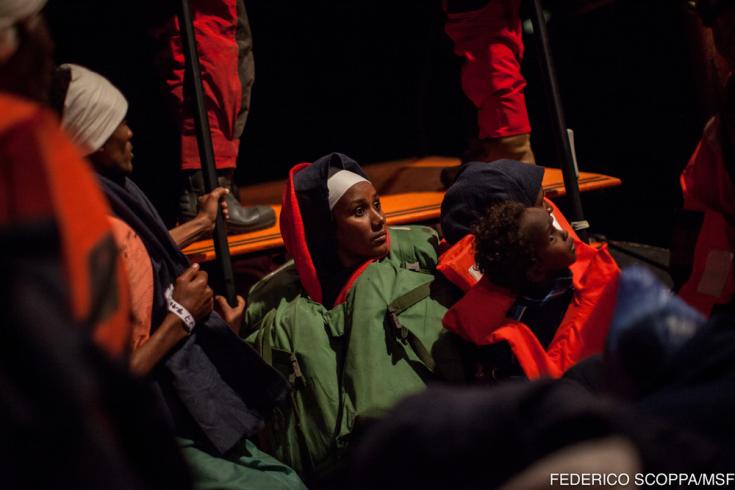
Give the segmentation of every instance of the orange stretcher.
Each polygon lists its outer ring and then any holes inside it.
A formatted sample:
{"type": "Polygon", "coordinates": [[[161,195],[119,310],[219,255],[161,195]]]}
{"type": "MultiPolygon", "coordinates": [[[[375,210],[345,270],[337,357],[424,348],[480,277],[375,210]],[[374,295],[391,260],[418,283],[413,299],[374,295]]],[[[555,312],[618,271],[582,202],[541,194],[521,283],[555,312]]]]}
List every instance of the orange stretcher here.
{"type": "MultiPolygon", "coordinates": [[[[417,159],[409,159],[369,165],[363,167],[381,196],[381,203],[389,225],[399,225],[437,220],[440,214],[440,207],[445,191],[439,177],[442,168],[461,164],[459,159],[443,157],[426,157],[417,159]]],[[[272,227],[254,232],[227,237],[232,256],[256,253],[283,246],[278,219],[272,227]]],[[[281,195],[286,181],[279,181],[242,188],[243,204],[270,204],[279,216],[281,195]]],[[[622,182],[617,178],[595,173],[579,172],[579,187],[582,192],[620,186],[622,182]]],[[[543,187],[548,197],[564,196],[565,192],[561,170],[554,168],[546,168],[543,181],[543,187]]],[[[191,244],[182,251],[193,261],[200,262],[214,260],[215,256],[212,240],[203,240],[191,244]]]]}

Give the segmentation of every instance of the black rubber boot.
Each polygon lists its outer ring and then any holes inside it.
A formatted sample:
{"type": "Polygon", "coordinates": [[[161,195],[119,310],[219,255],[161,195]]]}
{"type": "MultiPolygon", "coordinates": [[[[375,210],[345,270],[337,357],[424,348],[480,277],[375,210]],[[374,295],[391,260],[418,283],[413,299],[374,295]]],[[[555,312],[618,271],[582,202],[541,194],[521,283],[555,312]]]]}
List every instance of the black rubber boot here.
{"type": "MultiPolygon", "coordinates": [[[[276,219],[275,213],[271,207],[262,205],[250,206],[242,206],[238,200],[239,192],[232,178],[233,170],[222,170],[218,172],[218,185],[230,189],[230,193],[225,196],[225,200],[228,204],[229,216],[227,223],[228,234],[232,235],[250,232],[270,227],[275,223],[276,219]]],[[[183,222],[193,219],[198,211],[198,198],[205,193],[203,177],[201,170],[186,172],[179,200],[179,221],[183,222]]]]}

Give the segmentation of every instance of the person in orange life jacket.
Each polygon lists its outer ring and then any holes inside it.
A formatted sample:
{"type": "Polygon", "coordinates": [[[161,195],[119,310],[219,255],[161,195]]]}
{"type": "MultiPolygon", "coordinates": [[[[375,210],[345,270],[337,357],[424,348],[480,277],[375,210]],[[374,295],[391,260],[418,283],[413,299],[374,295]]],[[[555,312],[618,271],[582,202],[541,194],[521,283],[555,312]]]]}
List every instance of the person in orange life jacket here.
{"type": "Polygon", "coordinates": [[[465,165],[455,182],[446,192],[441,207],[441,227],[445,242],[445,251],[441,257],[437,268],[443,277],[456,289],[454,296],[458,298],[480,279],[481,274],[475,266],[474,240],[471,234],[472,227],[481,219],[489,206],[494,203],[508,201],[519,202],[525,206],[552,209],[555,220],[566,224],[565,219],[550,201],[545,199],[542,184],[544,168],[512,160],[499,160],[490,164],[483,162],[470,162],[465,165]]]}
{"type": "MultiPolygon", "coordinates": [[[[190,463],[205,469],[229,464],[220,457],[226,453],[235,456],[227,473],[249,478],[264,478],[274,484],[283,479],[284,488],[300,488],[300,482],[290,469],[276,462],[266,455],[254,456],[258,450],[247,440],[260,430],[269,411],[287,395],[287,382],[242,342],[234,331],[239,330],[244,302],[240,297],[237,308],[230,308],[224,300],[218,301],[223,315],[213,312],[213,294],[207,283],[207,275],[195,265],[190,265],[178,248],[177,237],[190,236],[191,232],[178,234],[169,232],[150,202],[127,176],[132,169],[131,133],[124,121],[127,104],[122,94],[104,78],[78,66],[66,67],[71,76],[66,90],[55,91],[64,96],[62,123],[82,148],[87,149],[103,189],[117,218],[124,222],[142,241],[152,267],[150,338],[142,339],[130,363],[138,374],[151,374],[151,378],[161,389],[177,435],[187,441],[181,447],[190,463]],[[275,471],[249,468],[255,460],[269,460],[275,471]],[[245,460],[235,455],[244,451],[245,460]],[[234,325],[228,325],[223,318],[229,318],[234,325]]],[[[209,197],[214,208],[225,190],[220,188],[209,197]]],[[[217,480],[218,488],[223,488],[224,481],[217,480]]],[[[141,265],[128,261],[129,268],[141,265]]]]}
{"type": "Polygon", "coordinates": [[[519,203],[507,202],[492,206],[484,219],[479,222],[474,231],[476,247],[476,259],[478,267],[495,285],[508,289],[519,296],[508,317],[528,324],[545,347],[549,345],[571,298],[572,287],[569,267],[577,260],[574,242],[568,232],[555,227],[551,216],[546,210],[534,207],[528,208],[519,203]]]}
{"type": "MultiPolygon", "coordinates": [[[[545,168],[513,160],[499,160],[489,164],[485,162],[471,162],[464,164],[459,176],[445,194],[441,210],[441,224],[446,249],[440,258],[437,268],[439,272],[435,281],[437,290],[441,290],[449,305],[458,302],[482,276],[475,263],[474,238],[471,233],[472,227],[481,220],[488,207],[494,203],[510,201],[520,203],[527,207],[552,208],[553,204],[544,198],[542,183],[545,168]]],[[[483,382],[505,377],[495,366],[515,366],[513,355],[506,341],[487,346],[477,347],[470,344],[464,344],[465,371],[474,375],[474,381],[483,382]]],[[[565,221],[560,212],[554,207],[554,212],[560,220],[565,221]]]]}
{"type": "MultiPolygon", "coordinates": [[[[485,217],[477,225],[474,232],[476,248],[476,260],[478,268],[493,284],[511,291],[518,298],[507,313],[508,318],[527,324],[545,349],[549,346],[560,324],[572,297],[573,289],[570,267],[576,260],[575,245],[569,233],[554,227],[551,215],[544,209],[534,207],[528,208],[517,202],[505,202],[492,206],[485,217]]],[[[524,374],[516,366],[506,367],[507,373],[524,374]]]]}
{"type": "MultiPolygon", "coordinates": [[[[708,121],[701,139],[682,174],[680,179],[684,202],[682,229],[672,245],[672,268],[680,275],[674,275],[681,297],[705,315],[709,315],[714,309],[735,301],[735,268],[732,263],[735,250],[735,162],[735,82],[731,75],[725,85],[721,104],[718,114],[708,121]],[[688,221],[697,222],[698,230],[694,233],[686,226],[688,221]],[[696,243],[687,239],[696,234],[696,243]]],[[[717,51],[729,71],[735,66],[735,2],[728,0],[700,0],[697,5],[704,24],[712,28],[717,51]]]]}
{"type": "Polygon", "coordinates": [[[528,208],[516,201],[494,204],[474,229],[477,268],[485,275],[446,314],[443,321],[445,327],[477,345],[489,345],[506,342],[512,350],[514,363],[490,366],[493,380],[513,375],[524,375],[530,378],[545,376],[558,377],[579,361],[601,352],[612,312],[619,270],[606,250],[598,251],[574,239],[569,231],[554,225],[554,220],[546,209],[528,208]]]}

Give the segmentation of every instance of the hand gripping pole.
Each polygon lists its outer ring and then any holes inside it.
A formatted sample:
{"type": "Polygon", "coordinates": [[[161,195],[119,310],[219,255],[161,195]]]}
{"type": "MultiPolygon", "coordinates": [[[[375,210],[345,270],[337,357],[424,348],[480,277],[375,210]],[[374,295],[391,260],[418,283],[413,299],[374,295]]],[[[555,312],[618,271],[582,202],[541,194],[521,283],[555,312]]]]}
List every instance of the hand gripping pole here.
{"type": "MultiPolygon", "coordinates": [[[[193,110],[199,151],[206,193],[212,192],[217,185],[217,179],[213,147],[209,123],[207,116],[200,66],[191,8],[189,0],[181,0],[181,7],[179,13],[179,21],[182,44],[186,62],[186,79],[193,106],[193,110]]],[[[220,208],[217,213],[213,238],[216,256],[222,275],[225,291],[224,295],[230,306],[237,306],[234,278],[224,218],[220,208]]]]}

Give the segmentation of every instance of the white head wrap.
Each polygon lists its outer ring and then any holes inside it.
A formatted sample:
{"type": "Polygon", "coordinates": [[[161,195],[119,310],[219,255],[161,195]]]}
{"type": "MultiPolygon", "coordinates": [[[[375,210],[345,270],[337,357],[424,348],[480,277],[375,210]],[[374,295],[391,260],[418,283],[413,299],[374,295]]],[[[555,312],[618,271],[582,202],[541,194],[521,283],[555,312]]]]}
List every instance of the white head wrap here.
{"type": "Polygon", "coordinates": [[[339,200],[351,187],[360,182],[369,182],[367,179],[353,172],[345,170],[340,170],[328,178],[327,185],[329,194],[328,198],[330,212],[339,200]]]}
{"type": "Polygon", "coordinates": [[[66,64],[60,68],[71,69],[71,78],[63,109],[62,125],[77,146],[87,155],[96,151],[102,146],[122,122],[127,114],[128,103],[123,94],[105,78],[98,74],[78,65],[66,64]]]}
{"type": "Polygon", "coordinates": [[[18,40],[16,24],[19,21],[37,14],[46,5],[46,0],[0,0],[0,62],[4,62],[14,54],[18,47],[18,40]]]}

